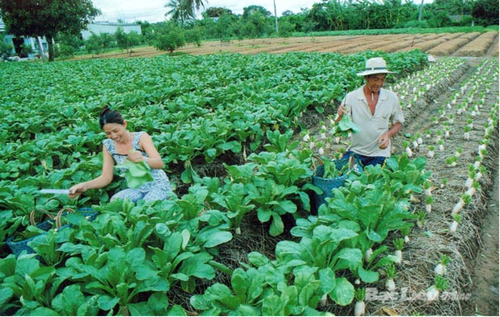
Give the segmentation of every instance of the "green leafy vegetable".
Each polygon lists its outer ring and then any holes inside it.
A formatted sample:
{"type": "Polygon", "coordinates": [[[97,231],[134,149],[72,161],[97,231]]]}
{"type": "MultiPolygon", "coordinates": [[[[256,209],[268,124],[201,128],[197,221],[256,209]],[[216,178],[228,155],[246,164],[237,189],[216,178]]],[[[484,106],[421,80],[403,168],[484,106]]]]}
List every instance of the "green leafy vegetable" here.
{"type": "Polygon", "coordinates": [[[338,136],[348,136],[349,132],[356,133],[360,131],[361,129],[358,125],[354,123],[350,115],[346,114],[344,114],[338,124],[334,126],[334,127],[331,131],[332,134],[338,136]]]}
{"type": "Polygon", "coordinates": [[[143,161],[135,163],[127,159],[124,163],[118,165],[117,168],[126,168],[125,172],[120,175],[126,179],[129,188],[136,188],[154,179],[151,173],[150,167],[143,161]]]}

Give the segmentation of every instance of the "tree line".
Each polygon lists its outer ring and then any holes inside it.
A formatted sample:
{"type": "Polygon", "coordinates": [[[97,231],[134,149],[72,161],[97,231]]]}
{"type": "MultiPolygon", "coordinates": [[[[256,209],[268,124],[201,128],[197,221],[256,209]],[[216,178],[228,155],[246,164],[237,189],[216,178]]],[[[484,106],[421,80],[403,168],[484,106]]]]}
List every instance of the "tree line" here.
{"type": "Polygon", "coordinates": [[[499,2],[495,0],[435,0],[430,4],[417,4],[409,0],[320,0],[310,8],[304,8],[298,13],[285,11],[278,17],[262,6],[252,5],[244,8],[242,14],[235,14],[226,8],[216,7],[205,8],[204,0],[170,0],[165,6],[166,21],[157,23],[138,21],[141,26],[141,34],[126,33],[120,28],[113,34],[94,34],[85,41],[81,38],[80,31],[101,13],[89,0],[0,0],[0,14],[6,25],[9,32],[19,36],[46,36],[49,46],[49,59],[53,60],[54,55],[71,55],[83,49],[87,52],[99,54],[109,48],[120,48],[128,51],[133,47],[139,45],[152,45],[158,49],[172,52],[187,43],[201,45],[202,40],[215,40],[226,41],[267,37],[288,37],[298,34],[329,31],[387,29],[400,28],[433,28],[476,25],[481,26],[498,25],[499,21],[498,17],[499,2]],[[201,19],[194,16],[197,10],[203,10],[201,19]],[[55,49],[52,47],[53,39],[58,43],[55,49]]]}

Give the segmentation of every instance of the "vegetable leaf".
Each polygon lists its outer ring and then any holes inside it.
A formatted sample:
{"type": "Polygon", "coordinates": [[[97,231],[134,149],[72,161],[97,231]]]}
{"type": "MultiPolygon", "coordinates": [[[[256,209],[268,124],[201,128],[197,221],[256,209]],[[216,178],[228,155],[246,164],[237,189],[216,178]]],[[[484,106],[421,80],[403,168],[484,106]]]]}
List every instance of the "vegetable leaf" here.
{"type": "Polygon", "coordinates": [[[129,188],[135,188],[139,187],[144,184],[153,180],[154,179],[151,173],[150,167],[143,161],[135,163],[127,159],[124,163],[118,165],[117,167],[121,168],[125,168],[125,172],[120,175],[126,179],[129,188]]]}

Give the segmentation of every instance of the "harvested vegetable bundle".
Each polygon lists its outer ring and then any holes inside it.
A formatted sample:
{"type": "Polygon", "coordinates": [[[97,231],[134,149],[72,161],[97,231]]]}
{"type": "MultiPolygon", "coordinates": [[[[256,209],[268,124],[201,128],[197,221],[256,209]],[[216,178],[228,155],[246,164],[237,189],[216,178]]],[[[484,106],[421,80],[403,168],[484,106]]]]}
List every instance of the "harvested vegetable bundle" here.
{"type": "Polygon", "coordinates": [[[135,163],[127,159],[126,159],[124,163],[118,165],[117,168],[125,169],[125,172],[119,175],[126,179],[129,188],[135,188],[139,187],[144,184],[153,180],[154,179],[151,173],[150,166],[143,161],[135,163]]]}
{"type": "Polygon", "coordinates": [[[332,135],[337,136],[345,136],[345,137],[349,136],[349,133],[356,133],[360,131],[361,130],[359,126],[353,122],[353,121],[350,115],[346,114],[344,114],[339,122],[335,125],[331,131],[330,131],[332,135]]]}

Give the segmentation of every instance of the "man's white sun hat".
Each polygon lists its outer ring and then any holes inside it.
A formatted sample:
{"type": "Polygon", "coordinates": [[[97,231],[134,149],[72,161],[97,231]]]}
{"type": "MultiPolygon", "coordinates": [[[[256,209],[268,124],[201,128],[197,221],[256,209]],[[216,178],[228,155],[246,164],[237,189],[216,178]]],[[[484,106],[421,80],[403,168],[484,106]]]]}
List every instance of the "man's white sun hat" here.
{"type": "Polygon", "coordinates": [[[364,76],[376,74],[384,74],[395,73],[393,72],[388,70],[386,64],[385,60],[382,58],[378,57],[376,58],[371,58],[366,61],[366,67],[364,71],[360,73],[356,74],[359,76],[364,76]]]}

